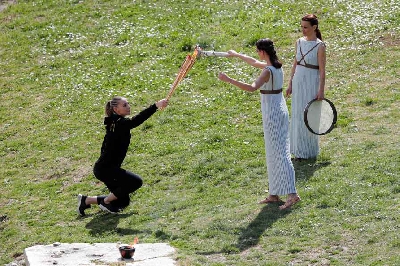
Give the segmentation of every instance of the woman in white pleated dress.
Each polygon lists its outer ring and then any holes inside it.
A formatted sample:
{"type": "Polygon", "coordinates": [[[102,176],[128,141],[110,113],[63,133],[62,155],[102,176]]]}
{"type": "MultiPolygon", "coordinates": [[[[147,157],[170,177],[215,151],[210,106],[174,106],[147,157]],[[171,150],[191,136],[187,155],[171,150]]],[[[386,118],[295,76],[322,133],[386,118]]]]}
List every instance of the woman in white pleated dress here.
{"type": "Polygon", "coordinates": [[[324,99],[325,75],[326,53],[325,45],[322,41],[322,37],[318,25],[318,20],[316,16],[312,14],[308,14],[302,18],[301,25],[303,36],[297,40],[295,45],[296,51],[296,55],[293,64],[288,88],[286,91],[286,96],[292,96],[290,128],[290,150],[293,155],[295,160],[309,159],[316,158],[319,153],[319,136],[311,133],[307,128],[304,122],[304,109],[309,101],[316,99],[320,100],[324,99]]]}
{"type": "Polygon", "coordinates": [[[253,92],[260,88],[261,98],[261,104],[263,123],[269,189],[269,196],[259,203],[281,203],[280,195],[287,195],[287,201],[279,207],[281,210],[290,208],[294,204],[300,200],[295,187],[295,174],[293,165],[290,158],[289,139],[289,115],[285,100],[282,93],[283,77],[282,63],[278,59],[273,43],[270,39],[260,39],[256,44],[258,55],[263,62],[231,50],[228,52],[230,57],[237,57],[249,64],[263,69],[259,77],[251,84],[244,83],[229,77],[223,73],[218,74],[219,79],[246,91],[253,92]]]}

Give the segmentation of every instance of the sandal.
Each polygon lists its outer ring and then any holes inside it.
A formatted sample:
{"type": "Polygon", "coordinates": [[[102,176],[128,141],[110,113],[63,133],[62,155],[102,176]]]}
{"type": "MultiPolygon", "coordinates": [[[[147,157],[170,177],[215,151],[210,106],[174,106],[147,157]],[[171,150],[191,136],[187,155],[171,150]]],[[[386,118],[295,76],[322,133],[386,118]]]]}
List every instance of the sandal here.
{"type": "Polygon", "coordinates": [[[265,199],[258,202],[260,204],[274,203],[278,203],[283,202],[279,197],[280,196],[270,196],[266,198],[265,199]]]}
{"type": "Polygon", "coordinates": [[[283,210],[291,208],[292,206],[301,200],[299,196],[294,196],[296,197],[289,198],[284,205],[280,206],[279,207],[280,210],[283,210]]]}

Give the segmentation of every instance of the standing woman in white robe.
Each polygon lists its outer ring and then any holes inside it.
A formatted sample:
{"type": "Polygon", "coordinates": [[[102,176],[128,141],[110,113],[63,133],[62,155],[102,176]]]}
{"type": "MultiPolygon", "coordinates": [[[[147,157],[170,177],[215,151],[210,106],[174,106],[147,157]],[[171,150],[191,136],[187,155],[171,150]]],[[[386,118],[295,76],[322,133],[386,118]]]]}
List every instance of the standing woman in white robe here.
{"type": "Polygon", "coordinates": [[[263,62],[236,52],[232,50],[228,52],[230,57],[237,57],[251,65],[263,69],[259,77],[251,84],[244,83],[229,77],[223,73],[218,74],[219,79],[246,91],[253,92],[260,89],[265,146],[268,177],[269,193],[268,197],[258,203],[278,203],[282,202],[278,195],[287,195],[287,201],[279,207],[282,210],[289,208],[300,200],[295,187],[295,174],[293,165],[290,158],[289,139],[289,118],[288,109],[282,93],[283,77],[282,63],[278,59],[273,43],[270,39],[262,39],[257,41],[256,45],[258,55],[263,62]]]}
{"type": "Polygon", "coordinates": [[[285,95],[292,96],[290,128],[290,149],[295,161],[300,161],[303,159],[311,159],[316,158],[319,153],[319,139],[318,135],[312,134],[305,125],[303,116],[304,110],[308,102],[314,99],[324,100],[325,76],[326,54],[325,44],[322,41],[321,33],[318,27],[318,20],[316,16],[312,14],[308,14],[302,18],[301,25],[303,36],[297,40],[295,45],[296,51],[296,55],[292,66],[289,85],[285,95]]]}

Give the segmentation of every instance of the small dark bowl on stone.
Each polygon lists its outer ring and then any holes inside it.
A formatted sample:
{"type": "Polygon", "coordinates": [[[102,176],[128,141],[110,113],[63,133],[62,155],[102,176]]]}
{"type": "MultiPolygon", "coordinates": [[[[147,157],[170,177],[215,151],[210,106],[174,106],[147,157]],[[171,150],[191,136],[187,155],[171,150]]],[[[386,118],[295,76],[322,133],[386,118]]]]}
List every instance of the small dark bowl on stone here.
{"type": "Polygon", "coordinates": [[[127,259],[132,259],[133,256],[135,251],[135,248],[129,245],[120,245],[119,248],[120,253],[122,258],[127,259]]]}

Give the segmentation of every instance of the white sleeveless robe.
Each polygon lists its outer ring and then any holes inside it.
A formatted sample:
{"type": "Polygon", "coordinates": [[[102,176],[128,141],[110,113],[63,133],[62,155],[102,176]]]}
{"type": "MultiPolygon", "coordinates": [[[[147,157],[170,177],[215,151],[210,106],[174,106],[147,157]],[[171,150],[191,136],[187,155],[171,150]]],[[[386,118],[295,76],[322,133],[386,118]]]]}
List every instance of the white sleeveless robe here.
{"type": "MultiPolygon", "coordinates": [[[[292,82],[292,95],[291,110],[290,133],[290,152],[297,158],[316,158],[319,153],[319,139],[318,135],[312,134],[307,128],[304,122],[304,109],[309,101],[315,98],[318,92],[319,86],[319,70],[305,67],[301,65],[297,65],[292,82]]],[[[296,59],[297,61],[301,60],[302,56],[300,52],[300,46],[304,55],[317,44],[320,44],[305,56],[301,63],[304,64],[304,60],[308,64],[318,66],[318,60],[317,53],[319,45],[321,45],[322,41],[318,39],[315,41],[306,41],[302,36],[297,44],[296,59]]]]}
{"type": "MultiPolygon", "coordinates": [[[[278,94],[261,94],[261,104],[264,134],[266,157],[267,168],[269,188],[269,195],[286,195],[292,193],[296,193],[295,182],[295,174],[293,165],[290,158],[289,129],[289,118],[288,109],[282,92],[278,94]]],[[[283,72],[282,68],[278,69],[272,66],[269,66],[270,71],[273,71],[273,80],[274,90],[281,89],[283,84],[283,72]]],[[[272,80],[271,76],[268,82],[263,84],[260,90],[272,90],[272,80]]]]}

